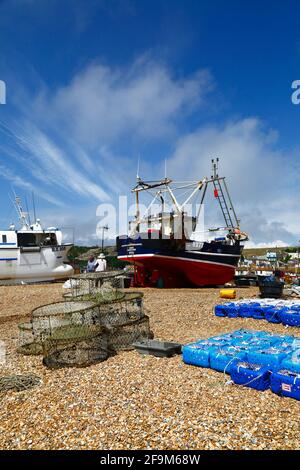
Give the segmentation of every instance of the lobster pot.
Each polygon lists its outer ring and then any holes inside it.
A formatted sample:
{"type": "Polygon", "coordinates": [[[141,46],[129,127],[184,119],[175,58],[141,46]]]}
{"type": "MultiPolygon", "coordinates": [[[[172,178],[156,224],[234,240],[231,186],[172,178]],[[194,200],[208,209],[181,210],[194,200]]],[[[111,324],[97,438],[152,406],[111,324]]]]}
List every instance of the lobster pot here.
{"type": "Polygon", "coordinates": [[[134,349],[133,343],[147,339],[153,339],[154,336],[152,331],[150,329],[149,317],[144,315],[144,318],[131,322],[125,324],[112,327],[110,329],[108,337],[108,345],[109,351],[114,353],[123,350],[127,350],[134,349]]]}
{"type": "Polygon", "coordinates": [[[99,321],[101,325],[106,326],[112,326],[123,325],[144,318],[145,316],[143,305],[143,294],[139,293],[135,293],[131,292],[131,293],[122,294],[120,298],[110,302],[106,301],[101,302],[98,304],[99,312],[99,321]]]}
{"type": "Polygon", "coordinates": [[[40,343],[35,340],[35,334],[34,336],[33,326],[31,322],[23,323],[18,325],[19,334],[18,341],[18,347],[17,351],[22,354],[31,355],[38,355],[42,353],[42,347],[40,343]]]}
{"type": "Polygon", "coordinates": [[[275,393],[281,396],[291,397],[295,399],[300,400],[300,374],[285,369],[281,369],[271,374],[271,390],[275,393]]]}
{"type": "Polygon", "coordinates": [[[52,335],[43,342],[43,364],[50,368],[71,367],[82,367],[101,362],[107,359],[108,355],[107,338],[107,332],[101,327],[94,325],[85,325],[81,326],[66,326],[58,328],[52,331],[52,335]]]}
{"type": "Polygon", "coordinates": [[[99,324],[98,306],[94,302],[88,301],[73,301],[67,302],[58,302],[42,306],[32,311],[32,322],[35,339],[42,342],[48,335],[51,335],[53,330],[59,327],[74,325],[88,325],[99,324]]]}
{"type": "Polygon", "coordinates": [[[260,364],[251,364],[247,362],[240,361],[236,361],[231,364],[230,371],[231,379],[235,384],[249,387],[261,391],[267,390],[270,386],[270,373],[267,367],[260,364]]]}
{"type": "Polygon", "coordinates": [[[64,295],[70,297],[77,298],[80,296],[91,296],[97,294],[101,294],[105,297],[109,298],[116,290],[124,289],[124,276],[118,271],[110,271],[106,272],[84,273],[72,276],[70,279],[71,288],[69,293],[64,295]]]}

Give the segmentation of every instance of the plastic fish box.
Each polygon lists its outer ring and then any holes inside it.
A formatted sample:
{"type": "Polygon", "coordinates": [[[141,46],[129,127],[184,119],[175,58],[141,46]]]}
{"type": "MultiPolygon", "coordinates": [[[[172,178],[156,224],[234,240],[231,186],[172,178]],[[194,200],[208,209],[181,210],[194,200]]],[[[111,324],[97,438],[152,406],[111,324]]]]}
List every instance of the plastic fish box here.
{"type": "Polygon", "coordinates": [[[249,340],[253,338],[253,333],[249,330],[244,329],[240,329],[233,332],[232,332],[231,336],[233,340],[249,340]]]}
{"type": "Polygon", "coordinates": [[[255,364],[260,364],[264,365],[268,367],[272,370],[277,368],[281,364],[282,360],[286,358],[288,354],[275,347],[271,347],[267,349],[249,350],[248,355],[248,362],[255,364]]]}
{"type": "Polygon", "coordinates": [[[139,342],[133,343],[133,345],[137,351],[141,354],[148,355],[153,355],[157,357],[170,357],[176,354],[180,354],[181,352],[182,345],[178,343],[162,341],[154,340],[147,340],[139,342]]]}
{"type": "Polygon", "coordinates": [[[182,351],[182,356],[184,363],[206,368],[210,367],[210,356],[211,352],[214,348],[213,344],[194,343],[183,346],[182,351]]]}
{"type": "Polygon", "coordinates": [[[215,308],[215,315],[219,317],[227,317],[228,315],[227,310],[227,306],[225,305],[216,305],[215,308]]]}
{"type": "Polygon", "coordinates": [[[275,393],[279,395],[293,398],[300,401],[300,374],[284,369],[279,370],[271,374],[271,390],[275,393]]]}
{"type": "Polygon", "coordinates": [[[264,319],[265,319],[265,308],[261,306],[256,306],[252,307],[252,318],[259,320],[264,319]]]}
{"type": "Polygon", "coordinates": [[[265,310],[265,318],[268,322],[277,324],[281,323],[281,319],[280,315],[281,309],[276,308],[272,307],[270,307],[265,310]]]}
{"type": "MultiPolygon", "coordinates": [[[[207,341],[213,345],[219,347],[229,346],[231,344],[232,340],[231,336],[229,335],[225,335],[223,336],[218,336],[209,338],[207,341]]],[[[202,341],[201,342],[202,344],[202,341]]]]}
{"type": "Polygon", "coordinates": [[[283,311],[281,312],[280,313],[280,317],[283,324],[286,325],[294,327],[300,327],[300,313],[295,311],[283,311]]]}
{"type": "Polygon", "coordinates": [[[296,373],[300,374],[300,349],[299,349],[292,352],[282,361],[281,366],[284,369],[286,369],[296,373]]]}
{"type": "Polygon", "coordinates": [[[240,308],[236,305],[229,305],[231,306],[227,306],[226,310],[228,318],[235,318],[239,317],[240,308]]]}
{"type": "Polygon", "coordinates": [[[246,351],[238,348],[233,347],[221,348],[223,349],[212,350],[210,356],[210,364],[211,368],[216,370],[222,372],[230,373],[230,366],[235,359],[246,360],[246,351]]]}
{"type": "Polygon", "coordinates": [[[252,318],[252,313],[253,315],[252,308],[250,306],[250,304],[239,304],[239,316],[243,318],[252,318]]]}
{"type": "Polygon", "coordinates": [[[239,361],[235,361],[230,368],[230,372],[231,378],[235,384],[249,387],[260,391],[264,391],[270,388],[270,372],[267,367],[260,364],[252,364],[247,362],[239,361]]]}

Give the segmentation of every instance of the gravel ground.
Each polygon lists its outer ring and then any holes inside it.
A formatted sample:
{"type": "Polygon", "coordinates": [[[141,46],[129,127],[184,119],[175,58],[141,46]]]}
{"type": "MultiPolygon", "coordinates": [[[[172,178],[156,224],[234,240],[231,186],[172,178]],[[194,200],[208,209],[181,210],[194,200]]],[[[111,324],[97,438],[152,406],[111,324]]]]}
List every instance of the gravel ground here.
{"type": "MultiPolygon", "coordinates": [[[[141,356],[135,352],[124,352],[100,364],[82,369],[63,369],[52,372],[42,365],[41,357],[29,357],[16,354],[18,330],[15,316],[28,315],[31,309],[48,302],[60,300],[62,292],[61,284],[39,286],[1,287],[0,338],[7,344],[7,364],[0,367],[0,375],[33,372],[42,378],[42,386],[23,392],[10,392],[0,395],[0,448],[5,449],[300,449],[299,422],[300,403],[291,399],[278,397],[269,391],[262,393],[254,390],[227,384],[228,377],[215,371],[184,365],[180,356],[169,359],[161,359],[150,356],[141,356]]],[[[286,327],[252,319],[227,319],[214,317],[211,309],[219,299],[219,289],[186,289],[168,290],[144,289],[146,306],[149,311],[151,326],[157,339],[172,340],[185,343],[243,327],[283,333],[287,333],[286,327]]],[[[256,288],[238,289],[238,298],[257,295],[256,288]]],[[[294,328],[289,328],[288,333],[300,336],[300,332],[294,328]]]]}

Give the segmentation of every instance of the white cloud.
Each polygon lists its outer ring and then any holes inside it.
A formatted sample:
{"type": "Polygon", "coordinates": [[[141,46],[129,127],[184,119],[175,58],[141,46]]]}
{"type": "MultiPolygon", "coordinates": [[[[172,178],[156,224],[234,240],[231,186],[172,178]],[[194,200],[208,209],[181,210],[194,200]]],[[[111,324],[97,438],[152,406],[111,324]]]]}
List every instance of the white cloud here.
{"type": "Polygon", "coordinates": [[[89,148],[101,144],[106,144],[122,137],[159,139],[174,133],[177,123],[187,114],[200,107],[203,103],[203,99],[212,88],[212,79],[208,71],[199,71],[192,76],[184,79],[175,79],[167,67],[144,57],[138,60],[131,67],[114,69],[95,62],[75,76],[71,83],[65,87],[58,90],[53,97],[42,95],[35,104],[41,108],[43,117],[46,107],[48,115],[52,115],[82,143],[89,148]]]}
{"type": "MultiPolygon", "coordinates": [[[[23,174],[25,169],[28,175],[26,179],[40,192],[54,193],[56,199],[68,196],[77,200],[101,202],[128,192],[135,174],[136,164],[140,148],[160,146],[168,157],[168,173],[174,178],[194,180],[210,174],[210,158],[220,157],[220,172],[226,176],[238,214],[242,220],[242,228],[249,231],[252,243],[292,243],[300,237],[300,223],[294,215],[298,205],[299,169],[295,153],[287,155],[280,149],[278,134],[264,125],[258,118],[252,117],[194,128],[192,119],[187,119],[195,113],[199,116],[207,110],[208,94],[213,88],[213,80],[208,71],[199,71],[189,77],[179,78],[166,66],[145,56],[126,67],[109,67],[98,62],[89,65],[74,76],[66,86],[51,91],[45,86],[38,85],[40,91],[34,98],[16,90],[15,96],[19,97],[18,110],[21,117],[6,130],[15,144],[9,147],[6,142],[1,144],[11,161],[18,162],[23,174]],[[191,124],[192,132],[186,133],[186,124],[191,124]]],[[[146,178],[164,174],[163,163],[143,162],[143,174],[146,178]]],[[[8,172],[10,162],[5,161],[6,172],[1,175],[25,189],[26,183],[24,178],[17,179],[16,166],[8,172]]],[[[92,224],[86,213],[80,213],[82,230],[78,226],[78,235],[87,240],[89,228],[92,224]]],[[[215,223],[215,210],[209,222],[215,223]]],[[[75,208],[70,216],[77,218],[75,208]]]]}
{"type": "Polygon", "coordinates": [[[190,134],[179,139],[174,152],[168,163],[171,176],[195,180],[211,174],[210,170],[211,166],[210,158],[220,157],[220,174],[227,176],[227,180],[238,215],[242,220],[242,228],[248,231],[257,242],[265,241],[270,243],[282,236],[285,243],[292,243],[300,229],[300,221],[295,222],[292,208],[296,208],[298,201],[299,172],[295,171],[295,167],[288,164],[293,160],[291,155],[284,154],[276,149],[277,141],[277,134],[273,131],[267,129],[257,118],[249,118],[227,123],[223,125],[212,125],[201,128],[190,134]],[[282,217],[287,209],[290,213],[290,218],[282,217]]]}

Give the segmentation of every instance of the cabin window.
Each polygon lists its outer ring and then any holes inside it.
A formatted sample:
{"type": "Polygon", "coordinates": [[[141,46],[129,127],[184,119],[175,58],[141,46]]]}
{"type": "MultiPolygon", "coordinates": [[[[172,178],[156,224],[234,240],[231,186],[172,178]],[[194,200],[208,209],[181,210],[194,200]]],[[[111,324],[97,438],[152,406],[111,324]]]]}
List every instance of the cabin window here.
{"type": "Polygon", "coordinates": [[[17,238],[18,236],[18,246],[23,247],[29,247],[36,246],[37,244],[35,235],[31,233],[18,233],[17,238]]]}
{"type": "Polygon", "coordinates": [[[7,243],[7,235],[2,235],[2,243],[7,243]]]}

